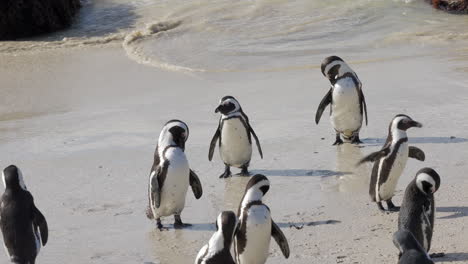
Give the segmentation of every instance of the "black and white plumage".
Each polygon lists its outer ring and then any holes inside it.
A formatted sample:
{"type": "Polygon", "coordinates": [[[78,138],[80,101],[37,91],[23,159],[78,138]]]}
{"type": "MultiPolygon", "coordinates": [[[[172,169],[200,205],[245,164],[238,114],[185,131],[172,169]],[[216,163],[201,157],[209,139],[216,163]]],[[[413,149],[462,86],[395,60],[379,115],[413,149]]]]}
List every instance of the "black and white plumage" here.
{"type": "Polygon", "coordinates": [[[340,57],[335,56],[331,56],[324,59],[321,65],[322,74],[331,82],[331,88],[319,104],[315,119],[317,125],[326,107],[330,104],[330,119],[336,133],[336,142],[332,145],[339,145],[343,143],[342,137],[347,140],[351,140],[351,143],[356,144],[362,143],[359,138],[359,132],[362,126],[363,118],[368,124],[366,101],[362,89],[362,85],[357,75],[340,57]]]}
{"type": "Polygon", "coordinates": [[[5,191],[1,197],[0,214],[0,225],[3,236],[4,245],[11,262],[21,264],[34,264],[37,256],[40,250],[41,245],[45,246],[48,240],[48,228],[46,220],[43,215],[35,205],[33,197],[30,192],[26,189],[21,171],[15,165],[10,165],[3,170],[2,176],[5,187],[5,191]]]}
{"type": "Polygon", "coordinates": [[[286,238],[281,230],[271,217],[270,210],[262,201],[263,196],[266,194],[270,187],[270,182],[265,176],[258,174],[250,179],[248,183],[242,200],[239,209],[238,215],[240,219],[239,231],[237,232],[235,242],[235,252],[237,264],[260,264],[265,263],[268,257],[271,237],[275,239],[286,259],[290,254],[289,246],[286,238]]]}
{"type": "Polygon", "coordinates": [[[422,127],[421,123],[415,121],[408,116],[400,114],[394,117],[390,124],[388,135],[386,142],[381,150],[370,154],[361,160],[357,165],[367,162],[374,162],[371,177],[369,191],[372,201],[376,202],[380,210],[385,211],[382,205],[382,200],[387,203],[389,211],[398,211],[398,207],[393,204],[392,199],[399,179],[407,163],[408,157],[423,161],[425,160],[425,155],[423,151],[413,146],[408,146],[408,139],[406,131],[412,127],[422,127]]]}
{"type": "Polygon", "coordinates": [[[400,253],[398,264],[434,264],[434,263],[410,231],[403,229],[401,229],[394,234],[393,238],[393,242],[395,246],[399,249],[400,253]]]}
{"type": "Polygon", "coordinates": [[[435,214],[434,194],[440,186],[440,177],[437,172],[430,168],[424,168],[419,170],[414,179],[406,188],[399,215],[398,224],[398,229],[405,229],[410,231],[425,250],[427,252],[429,252],[433,233],[435,214]]]}
{"type": "Polygon", "coordinates": [[[248,168],[252,154],[252,135],[255,140],[261,157],[263,159],[263,155],[259,140],[256,134],[250,124],[249,119],[242,109],[238,101],[233,96],[226,96],[221,99],[219,106],[215,110],[216,113],[220,112],[221,116],[219,122],[218,127],[211,141],[208,158],[211,162],[217,141],[219,143],[220,155],[225,165],[225,172],[219,178],[226,178],[231,176],[230,168],[231,166],[243,169],[240,174],[245,176],[249,175],[248,168]]]}
{"type": "Polygon", "coordinates": [[[209,241],[199,252],[196,259],[195,264],[236,264],[230,252],[231,245],[234,239],[234,237],[238,229],[238,219],[233,211],[223,211],[218,217],[216,223],[216,227],[217,231],[213,235],[209,241]]]}
{"type": "Polygon", "coordinates": [[[203,192],[201,183],[198,177],[194,171],[190,169],[188,160],[185,154],[185,143],[189,135],[189,130],[187,125],[183,122],[179,120],[171,120],[166,123],[161,132],[155,152],[153,165],[150,172],[148,193],[149,207],[147,210],[147,215],[149,219],[156,219],[158,228],[162,230],[161,217],[173,215],[175,219],[174,228],[181,228],[190,225],[182,223],[180,215],[185,206],[186,194],[190,184],[196,199],[200,198],[203,192]]]}

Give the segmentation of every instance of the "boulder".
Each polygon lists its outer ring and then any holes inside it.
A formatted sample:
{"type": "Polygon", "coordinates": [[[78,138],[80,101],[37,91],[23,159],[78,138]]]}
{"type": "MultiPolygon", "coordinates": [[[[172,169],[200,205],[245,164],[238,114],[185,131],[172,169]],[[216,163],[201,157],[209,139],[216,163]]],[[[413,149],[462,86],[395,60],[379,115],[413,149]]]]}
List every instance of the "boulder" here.
{"type": "Polygon", "coordinates": [[[74,16],[77,12],[81,5],[80,0],[0,0],[0,40],[11,40],[59,30],[67,27],[71,25],[74,16]]]}
{"type": "Polygon", "coordinates": [[[432,4],[434,8],[443,10],[452,13],[468,14],[468,0],[426,0],[426,2],[428,2],[432,4]]]}

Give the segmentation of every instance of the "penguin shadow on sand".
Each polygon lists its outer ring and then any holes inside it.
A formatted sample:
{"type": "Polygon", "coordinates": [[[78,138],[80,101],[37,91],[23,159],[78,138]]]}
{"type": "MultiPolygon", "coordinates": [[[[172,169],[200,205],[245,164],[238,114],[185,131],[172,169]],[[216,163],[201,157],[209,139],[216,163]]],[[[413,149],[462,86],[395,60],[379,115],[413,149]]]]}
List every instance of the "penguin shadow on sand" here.
{"type": "Polygon", "coordinates": [[[325,177],[340,176],[345,175],[350,173],[348,172],[344,172],[329,170],[323,170],[301,169],[294,169],[274,170],[264,169],[260,169],[258,170],[254,170],[252,171],[252,175],[258,174],[262,174],[269,177],[273,176],[294,177],[325,177]]]}
{"type": "Polygon", "coordinates": [[[431,259],[436,263],[443,262],[445,263],[450,262],[459,262],[461,261],[465,263],[468,261],[468,253],[460,252],[455,252],[453,253],[445,253],[443,257],[435,258],[431,259]]]}
{"type": "Polygon", "coordinates": [[[462,206],[455,206],[451,207],[437,207],[436,210],[437,212],[450,213],[452,214],[440,217],[437,217],[437,219],[452,219],[457,218],[464,217],[468,216],[468,207],[462,206]]]}
{"type": "MultiPolygon", "coordinates": [[[[409,137],[408,141],[410,145],[411,144],[452,144],[463,143],[468,142],[468,139],[464,138],[460,138],[453,136],[450,136],[446,137],[409,137]]],[[[366,138],[362,140],[366,146],[383,146],[381,145],[385,143],[386,138],[366,138]]]]}

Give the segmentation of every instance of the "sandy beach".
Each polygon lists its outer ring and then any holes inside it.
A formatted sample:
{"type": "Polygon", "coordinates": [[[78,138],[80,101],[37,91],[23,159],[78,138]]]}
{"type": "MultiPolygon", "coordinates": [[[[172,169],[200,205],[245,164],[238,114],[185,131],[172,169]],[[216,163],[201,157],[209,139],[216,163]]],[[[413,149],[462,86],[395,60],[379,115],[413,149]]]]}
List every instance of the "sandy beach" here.
{"type": "MultiPolygon", "coordinates": [[[[442,176],[442,186],[435,196],[437,206],[436,225],[432,252],[445,252],[447,257],[435,260],[441,263],[466,263],[468,256],[464,221],[468,213],[466,205],[468,181],[465,176],[468,139],[465,107],[468,99],[467,85],[463,79],[464,71],[452,71],[443,57],[414,56],[396,60],[388,59],[354,65],[365,85],[370,121],[361,133],[364,143],[361,148],[348,144],[338,147],[331,147],[334,137],[327,119],[318,126],[312,122],[316,106],[327,88],[327,83],[318,70],[213,74],[183,74],[159,70],[129,61],[117,47],[64,50],[25,56],[2,56],[2,114],[0,123],[2,164],[14,163],[23,169],[26,183],[49,221],[50,241],[37,259],[42,263],[59,263],[65,259],[70,263],[192,263],[198,251],[213,233],[215,216],[222,210],[236,210],[248,178],[236,177],[225,180],[217,179],[223,168],[216,151],[213,163],[207,160],[209,142],[216,127],[218,117],[213,111],[220,97],[227,94],[235,95],[240,101],[261,141],[266,156],[262,161],[256,153],[251,164],[252,173],[264,173],[273,183],[265,201],[272,209],[272,215],[289,240],[292,254],[286,262],[273,242],[268,263],[396,263],[397,251],[390,240],[397,225],[397,214],[381,214],[370,200],[367,193],[370,166],[355,168],[355,163],[364,155],[380,148],[386,136],[388,123],[395,113],[406,113],[424,124],[423,128],[409,131],[410,143],[424,150],[427,158],[424,163],[411,159],[399,183],[395,203],[400,204],[403,190],[419,168],[426,166],[434,167],[442,176]],[[171,117],[186,120],[191,132],[186,151],[192,168],[199,174],[205,190],[203,198],[196,201],[190,192],[182,218],[193,225],[191,229],[159,232],[145,216],[147,179],[157,138],[162,125],[171,117]],[[383,82],[382,73],[390,77],[383,82]],[[422,67],[431,62],[431,68],[422,67]]],[[[172,218],[167,218],[163,223],[172,224],[172,218]]]]}
{"type": "MultiPolygon", "coordinates": [[[[348,46],[339,43],[327,48],[325,40],[310,50],[287,53],[294,45],[283,45],[280,52],[262,51],[263,46],[256,46],[236,60],[230,51],[214,52],[219,46],[210,46],[200,54],[194,51],[204,43],[196,41],[184,55],[175,51],[188,40],[181,38],[169,39],[170,33],[160,35],[162,43],[154,44],[150,33],[128,47],[124,42],[125,33],[131,34],[142,22],[126,18],[126,32],[98,32],[91,36],[106,36],[88,46],[83,40],[55,42],[39,41],[0,44],[0,159],[2,168],[14,163],[22,169],[28,187],[49,224],[49,242],[40,252],[37,263],[109,263],[184,264],[193,263],[200,248],[208,241],[215,229],[214,223],[219,211],[237,209],[248,178],[237,176],[224,180],[218,179],[224,168],[216,149],[212,163],[208,161],[209,144],[217,126],[219,116],[213,112],[222,96],[233,95],[239,100],[262,144],[264,159],[254,150],[250,171],[266,175],[271,180],[271,188],[264,200],[289,241],[292,256],[285,261],[278,246],[272,241],[268,263],[396,263],[398,252],[392,242],[392,235],[397,229],[398,213],[382,214],[369,199],[368,190],[371,165],[355,166],[358,160],[381,147],[387,136],[389,122],[396,114],[403,113],[422,123],[424,127],[408,130],[409,142],[426,152],[426,162],[410,159],[399,182],[394,202],[399,206],[405,188],[421,167],[433,167],[441,176],[441,186],[435,197],[437,211],[431,253],[445,252],[445,257],[434,260],[438,263],[468,263],[468,231],[465,227],[468,211],[467,177],[468,165],[468,98],[466,33],[431,35],[424,27],[418,35],[402,31],[362,49],[356,37],[348,46]],[[147,203],[147,183],[157,139],[164,122],[174,118],[184,120],[191,130],[185,150],[192,168],[199,174],[205,194],[197,201],[189,190],[182,220],[194,226],[184,230],[173,230],[173,217],[162,219],[170,231],[160,232],[144,213],[147,203]],[[319,68],[322,58],[334,54],[343,57],[359,75],[367,101],[370,124],[361,131],[362,145],[330,146],[334,141],[334,133],[326,114],[318,126],[314,121],[316,108],[329,87],[319,68]],[[167,52],[165,60],[204,71],[177,70],[154,66],[154,59],[139,60],[151,46],[151,54],[167,52]]],[[[74,34],[87,21],[81,20],[68,34],[74,34]]],[[[445,15],[436,12],[434,21],[445,21],[445,15]]],[[[0,263],[7,263],[6,254],[0,252],[0,263]]],[[[93,16],[100,15],[91,9],[93,16]]],[[[422,8],[417,3],[412,8],[422,8]]]]}

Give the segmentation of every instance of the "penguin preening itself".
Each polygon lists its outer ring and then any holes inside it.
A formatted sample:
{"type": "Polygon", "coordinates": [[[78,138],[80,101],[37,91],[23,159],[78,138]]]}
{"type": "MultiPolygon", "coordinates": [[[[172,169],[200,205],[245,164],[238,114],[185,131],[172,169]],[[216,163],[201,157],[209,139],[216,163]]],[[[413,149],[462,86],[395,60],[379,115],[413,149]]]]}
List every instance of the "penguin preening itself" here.
{"type": "Polygon", "coordinates": [[[433,233],[435,214],[434,193],[440,188],[440,177],[437,172],[430,168],[423,168],[417,172],[416,176],[406,188],[398,220],[398,228],[409,230],[424,249],[429,252],[431,245],[431,241],[433,233]]]}
{"type": "Polygon", "coordinates": [[[395,246],[399,249],[400,253],[398,264],[434,264],[434,263],[410,231],[403,229],[401,229],[394,234],[393,238],[393,242],[395,246]]]}
{"type": "Polygon", "coordinates": [[[196,259],[195,264],[236,264],[230,252],[231,245],[234,239],[234,237],[238,229],[238,219],[233,211],[224,211],[217,217],[216,226],[216,231],[211,238],[208,243],[199,252],[196,259]]]}
{"type": "Polygon", "coordinates": [[[35,205],[33,197],[26,187],[20,169],[14,165],[10,165],[4,169],[2,174],[5,191],[1,197],[0,210],[0,225],[3,236],[4,244],[7,254],[10,258],[10,262],[21,264],[34,264],[37,256],[40,250],[41,244],[45,246],[48,240],[48,228],[46,220],[43,215],[35,205]]]}
{"type": "Polygon", "coordinates": [[[162,231],[161,217],[165,216],[174,215],[175,220],[174,224],[174,228],[181,228],[191,225],[182,223],[180,215],[185,205],[186,194],[190,184],[196,199],[200,198],[203,192],[201,183],[198,177],[194,171],[190,169],[188,160],[185,154],[185,143],[189,135],[189,130],[187,125],[183,122],[179,120],[171,120],[166,123],[161,132],[155,152],[153,165],[150,172],[148,193],[149,207],[147,210],[147,217],[150,219],[156,219],[158,228],[162,231]]]}
{"type": "Polygon", "coordinates": [[[385,211],[382,205],[382,201],[386,202],[388,206],[388,211],[398,211],[399,208],[395,206],[391,200],[393,196],[399,179],[407,163],[408,157],[414,158],[421,161],[425,161],[425,155],[423,151],[413,146],[408,146],[408,139],[406,131],[412,127],[422,127],[422,124],[413,120],[409,116],[400,114],[394,117],[390,124],[388,135],[386,142],[381,150],[373,153],[363,158],[357,165],[367,162],[375,162],[372,171],[369,191],[372,201],[376,202],[380,210],[385,211]]]}
{"type": "Polygon", "coordinates": [[[362,143],[359,138],[359,133],[365,116],[366,126],[368,123],[366,101],[362,89],[362,85],[357,75],[340,57],[335,56],[331,56],[324,59],[321,65],[321,73],[331,82],[331,88],[319,104],[315,119],[317,125],[326,107],[330,104],[330,119],[336,133],[336,142],[332,145],[339,145],[344,143],[340,136],[347,140],[351,140],[351,143],[356,144],[362,143]]]}
{"type": "Polygon", "coordinates": [[[237,264],[261,264],[265,263],[268,257],[271,237],[275,239],[286,259],[290,254],[289,246],[286,238],[281,230],[271,217],[270,210],[262,201],[262,199],[269,189],[270,183],[268,179],[263,175],[257,174],[250,179],[246,187],[245,192],[240,205],[238,213],[240,220],[239,230],[236,235],[235,242],[235,252],[237,264]]]}
{"type": "Polygon", "coordinates": [[[254,136],[261,159],[263,155],[259,140],[249,122],[249,119],[242,109],[238,101],[233,96],[226,96],[221,99],[219,106],[216,108],[215,113],[221,112],[221,116],[219,122],[218,127],[211,141],[208,158],[211,162],[213,156],[214,150],[217,142],[219,142],[220,155],[225,165],[225,172],[218,178],[226,178],[231,176],[230,167],[232,166],[241,168],[241,175],[245,176],[249,176],[248,168],[252,154],[252,136],[254,136]]]}

